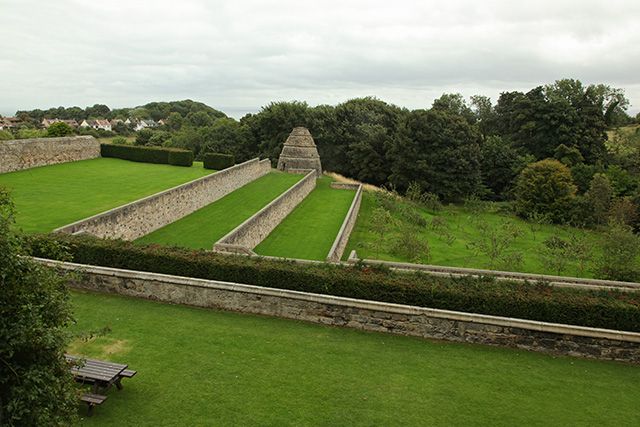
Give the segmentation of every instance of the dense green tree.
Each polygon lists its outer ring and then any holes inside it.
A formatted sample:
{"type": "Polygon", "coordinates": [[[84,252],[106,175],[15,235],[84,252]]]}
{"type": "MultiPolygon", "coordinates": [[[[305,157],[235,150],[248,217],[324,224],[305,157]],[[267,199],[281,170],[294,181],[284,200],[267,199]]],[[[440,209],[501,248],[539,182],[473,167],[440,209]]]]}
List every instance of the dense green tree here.
{"type": "Polygon", "coordinates": [[[390,157],[392,161],[390,181],[402,191],[413,181],[417,182],[424,191],[436,194],[446,201],[460,200],[477,192],[481,186],[479,133],[461,116],[437,110],[417,110],[409,113],[404,126],[390,151],[390,157]]]}
{"type": "Polygon", "coordinates": [[[156,130],[157,131],[153,131],[151,136],[148,141],[146,145],[155,146],[163,146],[170,139],[172,135],[169,132],[156,130]]]}
{"type": "Polygon", "coordinates": [[[630,227],[620,224],[613,223],[603,237],[601,244],[602,253],[596,263],[596,277],[604,279],[628,281],[635,281],[640,280],[640,267],[637,262],[637,259],[640,254],[640,237],[634,234],[630,227]]]}
{"type": "Polygon", "coordinates": [[[194,127],[204,127],[209,126],[213,123],[214,119],[204,111],[198,111],[196,112],[192,112],[187,115],[185,119],[186,123],[194,127]]]}
{"type": "Polygon", "coordinates": [[[177,112],[171,112],[167,118],[167,123],[170,130],[175,131],[179,130],[182,126],[183,122],[183,118],[181,114],[177,112]]]}
{"type": "Polygon", "coordinates": [[[613,188],[607,176],[599,173],[594,175],[589,188],[585,195],[591,210],[594,222],[597,224],[604,224],[607,222],[613,196],[613,188]]]}
{"type": "Polygon", "coordinates": [[[508,197],[508,193],[514,183],[515,179],[530,159],[523,156],[507,141],[498,136],[490,136],[481,143],[481,161],[482,181],[484,186],[491,191],[491,198],[498,200],[503,200],[508,197]]]}
{"type": "Polygon", "coordinates": [[[174,133],[170,139],[164,144],[167,146],[192,150],[195,157],[199,158],[201,151],[205,141],[201,131],[191,126],[185,126],[178,132],[174,133]]]}
{"type": "Polygon", "coordinates": [[[0,188],[0,424],[10,426],[65,426],[74,424],[78,402],[72,377],[64,357],[68,342],[66,329],[72,321],[68,290],[64,280],[53,271],[44,267],[25,257],[21,239],[13,230],[13,209],[6,191],[0,188]]]}
{"type": "Polygon", "coordinates": [[[67,124],[63,122],[58,122],[50,125],[47,129],[47,137],[62,137],[70,135],[74,133],[73,129],[67,124]]]}
{"type": "Polygon", "coordinates": [[[477,119],[476,115],[473,111],[467,104],[463,96],[459,93],[452,93],[448,94],[446,93],[432,103],[432,107],[434,110],[443,111],[461,116],[471,124],[475,123],[477,119]]]}
{"type": "Polygon", "coordinates": [[[202,153],[219,153],[232,154],[238,163],[248,160],[257,154],[257,147],[253,142],[250,131],[246,125],[242,125],[237,121],[231,118],[221,118],[215,121],[213,125],[201,130],[203,141],[202,153]]]}
{"type": "Polygon", "coordinates": [[[148,145],[150,140],[153,135],[153,131],[152,130],[147,128],[144,128],[137,132],[135,141],[135,145],[148,145]]]}
{"type": "Polygon", "coordinates": [[[515,189],[515,208],[518,215],[525,218],[534,213],[548,216],[551,221],[558,223],[567,221],[575,198],[576,188],[572,180],[571,172],[565,165],[554,159],[547,159],[531,164],[524,168],[518,177],[515,189]]]}

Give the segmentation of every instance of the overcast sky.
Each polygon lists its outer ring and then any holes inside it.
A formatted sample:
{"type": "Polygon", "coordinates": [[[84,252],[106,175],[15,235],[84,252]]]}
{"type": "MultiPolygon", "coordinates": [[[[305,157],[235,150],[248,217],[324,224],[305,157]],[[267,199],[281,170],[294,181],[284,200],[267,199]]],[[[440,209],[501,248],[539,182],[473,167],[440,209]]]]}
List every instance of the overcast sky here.
{"type": "Polygon", "coordinates": [[[77,0],[0,0],[0,114],[13,114],[15,110],[104,103],[113,108],[138,105],[153,101],[188,99],[202,101],[237,118],[276,100],[303,100],[312,105],[324,103],[335,104],[351,98],[370,95],[409,108],[427,108],[442,92],[460,92],[466,96],[483,93],[495,100],[502,90],[526,90],[567,76],[589,83],[604,83],[625,89],[635,115],[640,109],[640,2],[629,0],[477,1],[457,0],[435,1],[333,1],[77,0]]]}

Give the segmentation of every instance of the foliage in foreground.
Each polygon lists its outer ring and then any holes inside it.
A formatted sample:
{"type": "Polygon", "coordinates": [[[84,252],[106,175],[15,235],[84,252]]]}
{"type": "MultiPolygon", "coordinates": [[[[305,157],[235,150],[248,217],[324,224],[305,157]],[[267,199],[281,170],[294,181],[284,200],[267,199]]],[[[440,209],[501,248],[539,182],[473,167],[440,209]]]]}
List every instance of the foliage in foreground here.
{"type": "Polygon", "coordinates": [[[30,237],[32,254],[40,257],[57,258],[48,248],[55,242],[65,245],[72,256],[74,262],[120,268],[226,281],[378,301],[544,321],[640,332],[640,294],[609,291],[591,291],[553,287],[542,283],[520,283],[500,281],[490,278],[454,277],[439,277],[421,273],[403,273],[357,265],[353,267],[344,267],[325,264],[303,264],[278,260],[269,260],[158,246],[141,246],[128,242],[96,239],[88,236],[42,235],[30,237]]]}
{"type": "MultiPolygon", "coordinates": [[[[72,423],[77,406],[77,399],[73,382],[63,355],[67,344],[66,328],[72,321],[68,293],[64,279],[27,258],[19,257],[23,254],[22,241],[11,229],[13,209],[6,192],[0,189],[0,425],[68,425],[72,423]]],[[[52,253],[62,254],[52,247],[52,253]]]]}

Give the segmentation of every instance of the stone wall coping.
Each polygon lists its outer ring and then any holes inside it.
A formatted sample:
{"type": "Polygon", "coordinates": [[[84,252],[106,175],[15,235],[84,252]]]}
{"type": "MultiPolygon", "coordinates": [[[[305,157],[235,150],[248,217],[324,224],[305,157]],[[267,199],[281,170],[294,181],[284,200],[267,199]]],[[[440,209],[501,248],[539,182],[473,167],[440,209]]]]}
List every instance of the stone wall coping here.
{"type": "Polygon", "coordinates": [[[260,158],[255,158],[219,171],[215,171],[207,175],[153,194],[128,203],[94,215],[57,228],[52,232],[61,232],[66,229],[74,227],[85,222],[90,221],[111,215],[118,211],[125,210],[130,207],[161,197],[166,194],[197,183],[203,181],[210,179],[213,175],[227,174],[234,170],[245,166],[251,163],[258,162],[260,158]]]}
{"type": "MultiPolygon", "coordinates": [[[[383,265],[394,269],[423,271],[431,273],[441,273],[449,275],[457,275],[494,276],[498,278],[513,280],[544,281],[557,286],[569,286],[574,285],[577,287],[593,288],[597,287],[609,289],[629,290],[640,290],[640,283],[593,279],[528,273],[510,272],[504,271],[455,267],[421,264],[417,264],[369,259],[361,259],[365,264],[374,265],[383,265]]],[[[356,259],[350,258],[351,263],[356,262],[356,259]]]]}
{"type": "MultiPolygon", "coordinates": [[[[230,245],[227,241],[244,228],[250,226],[256,219],[261,217],[263,213],[269,210],[286,198],[294,191],[300,187],[305,185],[307,180],[311,179],[312,176],[315,180],[316,170],[309,170],[304,177],[281,194],[253,215],[247,219],[220,239],[214,244],[214,247],[219,244],[230,245]]],[[[247,249],[253,249],[252,247],[247,249]]]]}
{"type": "Polygon", "coordinates": [[[50,267],[93,274],[160,282],[168,282],[188,286],[218,289],[227,291],[263,295],[352,308],[407,315],[424,315],[430,317],[474,323],[531,330],[558,334],[579,336],[629,342],[640,343],[640,333],[546,322],[438,309],[357,299],[273,288],[229,282],[192,278],[163,274],[121,269],[43,259],[33,257],[39,263],[50,267]]]}
{"type": "Polygon", "coordinates": [[[338,233],[326,258],[328,261],[334,259],[339,262],[342,255],[338,250],[341,241],[346,238],[348,240],[351,230],[347,231],[350,221],[356,221],[354,216],[358,216],[359,207],[359,203],[361,199],[363,189],[362,185],[358,185],[357,189],[349,209],[342,223],[338,233]]]}
{"type": "Polygon", "coordinates": [[[93,136],[89,135],[74,135],[76,136],[54,137],[28,138],[22,139],[18,139],[6,140],[0,141],[1,144],[12,145],[22,145],[28,143],[39,142],[50,143],[62,141],[82,139],[83,140],[96,140],[93,136]]]}

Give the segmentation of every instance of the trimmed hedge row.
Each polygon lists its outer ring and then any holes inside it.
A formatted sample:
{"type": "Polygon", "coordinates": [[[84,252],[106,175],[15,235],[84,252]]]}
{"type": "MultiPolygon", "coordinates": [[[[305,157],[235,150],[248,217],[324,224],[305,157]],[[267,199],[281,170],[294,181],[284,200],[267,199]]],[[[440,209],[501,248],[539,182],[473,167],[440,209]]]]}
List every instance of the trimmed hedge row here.
{"type": "Polygon", "coordinates": [[[325,264],[304,264],[287,261],[218,254],[200,250],[194,250],[156,245],[144,246],[122,241],[98,239],[90,236],[48,235],[29,236],[28,245],[32,255],[45,258],[60,259],[59,246],[63,246],[70,255],[73,262],[118,268],[240,283],[378,301],[558,323],[640,332],[640,293],[626,293],[614,291],[595,291],[553,287],[543,283],[523,283],[500,281],[493,278],[455,277],[440,277],[418,272],[395,272],[390,270],[359,265],[348,267],[325,264]]]}
{"type": "Polygon", "coordinates": [[[208,169],[221,170],[233,166],[235,163],[235,159],[233,155],[220,153],[206,153],[203,158],[203,162],[204,168],[208,169]]]}
{"type": "Polygon", "coordinates": [[[101,144],[101,157],[111,157],[140,162],[160,164],[168,164],[180,166],[192,166],[194,157],[192,151],[174,148],[160,147],[138,146],[114,144],[101,144]]]}

